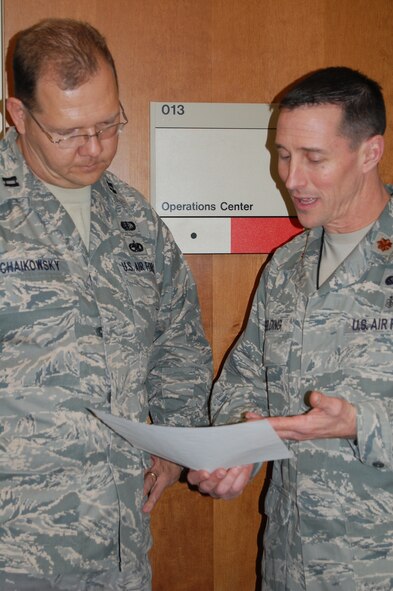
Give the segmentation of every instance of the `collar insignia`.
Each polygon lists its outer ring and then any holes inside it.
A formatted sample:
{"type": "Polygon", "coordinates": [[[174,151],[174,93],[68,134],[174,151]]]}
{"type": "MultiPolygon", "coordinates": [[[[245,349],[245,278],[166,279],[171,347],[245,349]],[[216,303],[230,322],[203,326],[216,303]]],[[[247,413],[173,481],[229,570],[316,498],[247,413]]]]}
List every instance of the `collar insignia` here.
{"type": "Polygon", "coordinates": [[[393,244],[392,240],[388,237],[380,234],[381,235],[378,235],[375,243],[375,247],[378,252],[384,253],[388,253],[392,251],[393,249],[393,244]]]}
{"type": "Polygon", "coordinates": [[[10,177],[2,177],[2,181],[4,186],[6,187],[10,187],[15,188],[20,186],[16,176],[12,176],[10,177]]]}

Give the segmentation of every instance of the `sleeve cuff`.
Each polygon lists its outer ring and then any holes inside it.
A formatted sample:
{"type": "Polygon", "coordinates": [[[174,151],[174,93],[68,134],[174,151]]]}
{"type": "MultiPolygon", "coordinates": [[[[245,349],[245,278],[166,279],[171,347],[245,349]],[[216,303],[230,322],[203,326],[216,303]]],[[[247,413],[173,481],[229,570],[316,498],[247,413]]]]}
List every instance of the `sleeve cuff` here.
{"type": "Polygon", "coordinates": [[[385,405],[379,402],[364,402],[360,404],[355,404],[357,411],[357,440],[350,443],[356,454],[361,462],[372,466],[377,469],[392,469],[393,465],[392,456],[392,428],[389,417],[389,412],[385,405]]]}

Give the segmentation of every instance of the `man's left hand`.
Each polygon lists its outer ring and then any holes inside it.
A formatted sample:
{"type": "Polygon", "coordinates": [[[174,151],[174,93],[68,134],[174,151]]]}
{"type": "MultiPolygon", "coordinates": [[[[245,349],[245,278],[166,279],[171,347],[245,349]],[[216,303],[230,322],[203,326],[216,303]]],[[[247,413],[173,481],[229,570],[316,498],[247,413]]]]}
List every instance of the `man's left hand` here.
{"type": "MultiPolygon", "coordinates": [[[[356,416],[356,408],[351,404],[341,398],[328,396],[316,391],[310,393],[309,402],[311,409],[307,412],[301,415],[280,417],[270,417],[267,419],[280,437],[285,440],[294,440],[299,441],[330,438],[335,438],[356,439],[357,435],[356,416]]],[[[246,418],[250,420],[254,420],[261,417],[253,413],[246,413],[246,418]]]]}
{"type": "Polygon", "coordinates": [[[169,461],[159,458],[155,456],[151,456],[152,460],[152,464],[149,469],[145,472],[144,489],[144,495],[148,495],[148,498],[143,507],[143,513],[150,513],[166,488],[178,481],[183,467],[169,461]]]}

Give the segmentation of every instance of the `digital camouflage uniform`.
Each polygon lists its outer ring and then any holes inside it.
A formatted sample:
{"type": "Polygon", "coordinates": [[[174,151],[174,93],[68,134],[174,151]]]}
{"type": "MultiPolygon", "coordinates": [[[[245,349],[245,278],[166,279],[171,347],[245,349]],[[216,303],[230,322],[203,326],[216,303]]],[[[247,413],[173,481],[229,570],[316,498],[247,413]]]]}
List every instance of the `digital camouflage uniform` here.
{"type": "Polygon", "coordinates": [[[265,504],[268,521],[264,539],[263,591],[391,591],[393,587],[393,470],[392,447],[393,402],[393,206],[392,200],[356,248],[320,288],[316,289],[322,230],[316,229],[302,233],[277,251],[263,273],[246,329],[227,361],[213,396],[213,410],[216,422],[237,421],[244,410],[262,411],[265,416],[296,415],[308,409],[303,398],[308,391],[316,390],[332,396],[339,396],[354,404],[357,410],[358,440],[331,439],[289,443],[294,455],[293,459],[274,462],[272,476],[265,504]]]}
{"type": "Polygon", "coordinates": [[[90,250],[89,254],[65,209],[27,167],[15,144],[16,132],[12,129],[0,146],[1,181],[0,186],[0,476],[0,590],[9,589],[99,589],[150,590],[150,569],[146,554],[150,547],[149,517],[142,513],[144,471],[151,459],[114,434],[85,409],[98,409],[145,423],[150,412],[154,422],[172,425],[202,425],[207,423],[207,400],[211,375],[211,354],[202,330],[195,286],[177,246],[154,211],[137,192],[108,172],[92,188],[90,250]]]}

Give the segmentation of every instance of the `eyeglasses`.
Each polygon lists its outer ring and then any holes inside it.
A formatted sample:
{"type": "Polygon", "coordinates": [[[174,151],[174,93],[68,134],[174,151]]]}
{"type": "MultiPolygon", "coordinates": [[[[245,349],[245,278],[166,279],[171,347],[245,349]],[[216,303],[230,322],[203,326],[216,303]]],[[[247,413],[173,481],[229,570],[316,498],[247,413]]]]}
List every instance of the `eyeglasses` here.
{"type": "Polygon", "coordinates": [[[121,133],[124,127],[129,122],[121,103],[120,102],[121,116],[124,120],[124,121],[106,126],[91,134],[78,134],[65,136],[55,137],[46,130],[29,109],[25,106],[26,110],[40,129],[46,136],[50,142],[62,149],[78,148],[87,144],[91,137],[95,137],[100,140],[110,139],[121,133]]]}

